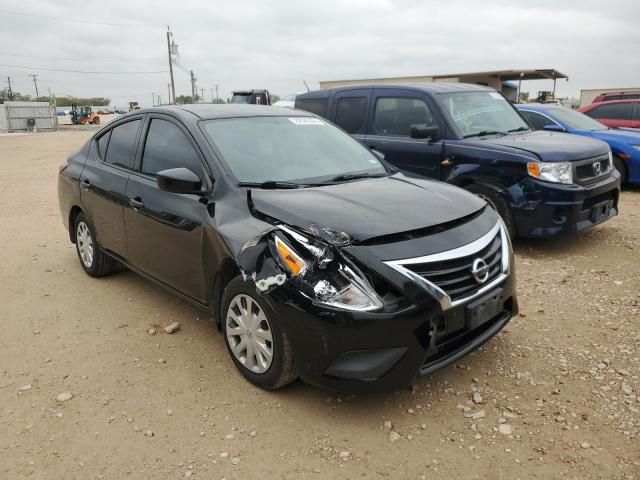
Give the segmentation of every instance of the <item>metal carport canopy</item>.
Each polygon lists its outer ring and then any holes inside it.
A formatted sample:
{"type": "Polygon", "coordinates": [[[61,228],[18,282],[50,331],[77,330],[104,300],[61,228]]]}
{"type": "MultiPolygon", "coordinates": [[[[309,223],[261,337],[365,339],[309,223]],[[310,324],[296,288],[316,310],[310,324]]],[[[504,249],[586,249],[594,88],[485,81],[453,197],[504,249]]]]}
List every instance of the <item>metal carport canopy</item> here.
{"type": "Polygon", "coordinates": [[[489,71],[470,73],[471,72],[457,74],[437,75],[431,77],[435,80],[443,78],[450,78],[457,77],[462,81],[466,77],[491,76],[504,81],[515,80],[536,80],[569,78],[567,75],[554,69],[523,69],[521,70],[507,70],[489,71]]]}

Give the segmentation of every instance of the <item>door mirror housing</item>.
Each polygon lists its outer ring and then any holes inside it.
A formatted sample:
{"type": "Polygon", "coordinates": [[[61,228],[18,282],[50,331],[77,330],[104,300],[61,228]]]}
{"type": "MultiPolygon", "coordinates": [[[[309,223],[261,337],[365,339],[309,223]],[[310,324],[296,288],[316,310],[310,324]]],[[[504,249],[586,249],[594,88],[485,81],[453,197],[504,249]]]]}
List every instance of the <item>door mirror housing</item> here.
{"type": "Polygon", "coordinates": [[[437,140],[439,133],[439,128],[436,126],[429,126],[426,124],[412,124],[411,127],[411,138],[416,139],[429,139],[433,141],[437,140]]]}
{"type": "Polygon", "coordinates": [[[542,128],[547,131],[558,132],[566,132],[566,130],[562,127],[560,125],[554,124],[550,124],[552,125],[546,125],[542,128]]]}
{"type": "Polygon", "coordinates": [[[186,168],[180,167],[182,168],[176,168],[164,170],[157,173],[156,178],[157,185],[161,190],[173,193],[184,194],[191,194],[200,195],[203,193],[202,188],[202,180],[192,171],[186,168]]]}

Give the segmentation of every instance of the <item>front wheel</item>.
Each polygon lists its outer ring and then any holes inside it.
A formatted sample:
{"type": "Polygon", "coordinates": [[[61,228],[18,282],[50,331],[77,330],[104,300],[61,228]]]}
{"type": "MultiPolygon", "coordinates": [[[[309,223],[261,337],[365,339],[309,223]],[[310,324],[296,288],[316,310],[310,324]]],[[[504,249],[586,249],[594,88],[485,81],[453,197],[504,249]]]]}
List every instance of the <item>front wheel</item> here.
{"type": "Polygon", "coordinates": [[[617,155],[613,155],[613,162],[615,167],[618,171],[620,175],[621,179],[621,185],[623,186],[627,184],[628,180],[628,172],[627,167],[624,162],[622,158],[618,157],[617,155]]]}
{"type": "Polygon", "coordinates": [[[506,225],[509,236],[513,239],[516,234],[516,229],[512,211],[507,200],[504,196],[492,189],[481,185],[472,184],[465,187],[468,191],[485,200],[500,216],[506,225]]]}
{"type": "Polygon", "coordinates": [[[228,350],[234,363],[244,377],[258,387],[268,390],[274,390],[294,381],[297,377],[297,373],[293,353],[287,337],[268,299],[257,294],[256,289],[238,276],[229,283],[224,292],[222,300],[223,332],[228,350]]]}

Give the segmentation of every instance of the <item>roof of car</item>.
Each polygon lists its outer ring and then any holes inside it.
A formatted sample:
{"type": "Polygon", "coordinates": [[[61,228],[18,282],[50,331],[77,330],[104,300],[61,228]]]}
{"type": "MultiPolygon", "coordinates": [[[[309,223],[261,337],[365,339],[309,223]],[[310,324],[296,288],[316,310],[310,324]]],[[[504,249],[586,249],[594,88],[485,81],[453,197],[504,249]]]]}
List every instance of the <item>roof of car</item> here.
{"type": "Polygon", "coordinates": [[[284,107],[278,107],[262,105],[236,104],[186,104],[184,105],[166,106],[142,109],[137,111],[137,113],[168,113],[179,117],[194,116],[200,119],[233,118],[241,117],[272,116],[313,116],[307,112],[284,107]]]}
{"type": "Polygon", "coordinates": [[[546,110],[561,108],[569,108],[560,105],[554,104],[529,103],[528,103],[513,104],[518,109],[525,109],[545,111],[546,110]]]}
{"type": "Polygon", "coordinates": [[[309,97],[328,97],[330,92],[339,92],[351,90],[356,90],[365,88],[386,89],[401,89],[425,92],[433,94],[462,92],[475,91],[494,91],[494,89],[483,85],[459,83],[437,83],[415,84],[393,84],[389,83],[383,84],[377,84],[373,84],[359,85],[358,84],[350,85],[323,90],[313,91],[299,95],[300,98],[309,97]]]}

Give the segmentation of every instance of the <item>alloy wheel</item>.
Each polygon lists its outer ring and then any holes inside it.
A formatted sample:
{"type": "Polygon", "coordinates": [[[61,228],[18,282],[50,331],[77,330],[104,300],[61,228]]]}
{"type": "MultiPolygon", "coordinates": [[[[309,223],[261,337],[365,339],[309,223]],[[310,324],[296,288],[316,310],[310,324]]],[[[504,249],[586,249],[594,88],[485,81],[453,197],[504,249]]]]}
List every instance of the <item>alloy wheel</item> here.
{"type": "Polygon", "coordinates": [[[88,227],[85,222],[79,222],[76,231],[76,244],[81,260],[85,267],[89,269],[92,267],[94,258],[94,248],[92,238],[88,227]]]}
{"type": "Polygon", "coordinates": [[[226,334],[231,351],[237,360],[249,370],[257,374],[265,373],[269,368],[273,360],[273,339],[271,326],[264,312],[257,302],[249,296],[244,294],[238,294],[230,302],[226,317],[226,334]]]}

